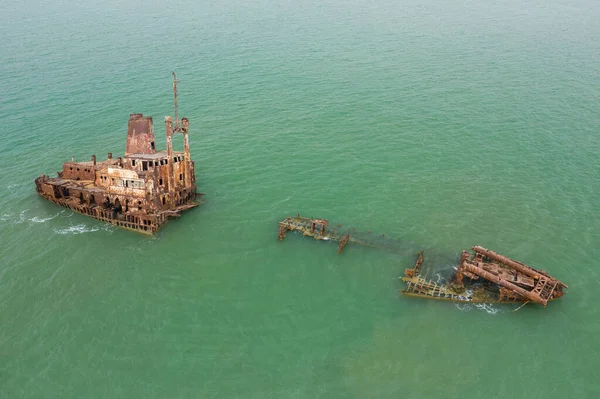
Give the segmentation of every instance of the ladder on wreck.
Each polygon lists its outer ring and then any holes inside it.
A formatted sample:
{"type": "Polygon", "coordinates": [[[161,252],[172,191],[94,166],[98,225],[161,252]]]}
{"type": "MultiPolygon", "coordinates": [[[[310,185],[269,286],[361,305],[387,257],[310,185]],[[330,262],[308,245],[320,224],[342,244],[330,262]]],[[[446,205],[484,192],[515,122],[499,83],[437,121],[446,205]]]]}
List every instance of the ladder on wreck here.
{"type": "Polygon", "coordinates": [[[533,289],[532,292],[538,295],[542,300],[546,302],[551,299],[554,292],[557,287],[561,282],[555,280],[549,279],[545,276],[541,275],[537,283],[533,289]]]}
{"type": "Polygon", "coordinates": [[[407,288],[401,291],[403,294],[413,296],[429,297],[433,299],[467,302],[471,301],[471,297],[448,292],[446,286],[438,284],[436,281],[428,280],[419,277],[417,281],[405,280],[407,284],[407,288]]]}

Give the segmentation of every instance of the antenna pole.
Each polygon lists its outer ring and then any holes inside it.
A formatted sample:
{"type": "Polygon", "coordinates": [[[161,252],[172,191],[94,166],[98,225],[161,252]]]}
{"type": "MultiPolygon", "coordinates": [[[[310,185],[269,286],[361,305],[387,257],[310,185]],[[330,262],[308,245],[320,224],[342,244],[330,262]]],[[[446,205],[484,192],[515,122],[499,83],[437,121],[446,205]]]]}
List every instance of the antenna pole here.
{"type": "Polygon", "coordinates": [[[174,99],[175,119],[175,129],[177,130],[179,127],[178,109],[177,88],[177,83],[176,76],[175,72],[172,72],[173,78],[173,83],[174,99]]]}

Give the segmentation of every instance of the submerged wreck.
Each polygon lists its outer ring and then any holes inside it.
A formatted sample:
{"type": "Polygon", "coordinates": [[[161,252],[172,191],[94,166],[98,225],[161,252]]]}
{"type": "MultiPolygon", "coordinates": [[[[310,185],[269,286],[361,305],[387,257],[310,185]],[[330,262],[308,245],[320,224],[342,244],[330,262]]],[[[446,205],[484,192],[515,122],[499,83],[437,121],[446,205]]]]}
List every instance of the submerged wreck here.
{"type": "Polygon", "coordinates": [[[36,191],[42,197],[62,207],[120,227],[147,234],[155,234],[172,217],[179,217],[183,211],[199,205],[198,199],[202,194],[197,193],[196,188],[195,164],[191,158],[188,138],[189,122],[187,118],[178,119],[177,104],[177,79],[173,72],[173,86],[175,102],[175,121],[169,116],[165,116],[166,142],[166,151],[156,151],[152,117],[139,114],[131,114],[129,120],[125,156],[115,158],[109,152],[106,160],[98,162],[93,154],[90,161],[77,162],[74,160],[63,163],[62,170],[55,179],[43,174],[35,180],[36,191]],[[173,151],[173,136],[178,134],[183,135],[183,152],[173,151]]]}
{"type": "MultiPolygon", "coordinates": [[[[419,252],[414,267],[406,270],[401,280],[406,284],[406,288],[401,291],[404,295],[413,297],[461,302],[484,303],[523,303],[534,302],[545,307],[549,301],[559,298],[564,295],[567,285],[544,272],[479,246],[474,246],[471,253],[463,251],[453,276],[446,282],[439,278],[435,279],[422,270],[424,255],[423,251],[419,252]]],[[[342,252],[345,246],[350,242],[359,244],[372,245],[367,241],[330,228],[328,220],[303,217],[299,215],[288,217],[279,223],[278,239],[283,241],[288,231],[296,231],[305,236],[319,240],[339,242],[338,254],[342,252]]]]}
{"type": "Polygon", "coordinates": [[[415,266],[411,269],[406,269],[402,281],[407,284],[407,288],[401,292],[405,295],[423,298],[445,300],[460,302],[487,303],[523,303],[534,302],[545,307],[549,301],[559,298],[564,295],[564,289],[568,289],[567,285],[552,277],[542,270],[538,270],[519,262],[479,246],[474,246],[472,254],[466,251],[461,252],[460,262],[449,285],[427,277],[427,273],[421,274],[421,266],[423,262],[423,252],[419,253],[415,266]]]}
{"type": "MultiPolygon", "coordinates": [[[[334,230],[328,228],[329,222],[324,219],[314,219],[301,216],[299,214],[294,217],[288,217],[279,223],[278,240],[282,240],[285,238],[288,231],[298,231],[304,236],[312,237],[317,240],[332,241],[339,241],[340,243],[337,253],[340,254],[346,245],[351,239],[349,234],[340,235],[334,230]]],[[[357,241],[352,238],[353,243],[357,241]]]]}

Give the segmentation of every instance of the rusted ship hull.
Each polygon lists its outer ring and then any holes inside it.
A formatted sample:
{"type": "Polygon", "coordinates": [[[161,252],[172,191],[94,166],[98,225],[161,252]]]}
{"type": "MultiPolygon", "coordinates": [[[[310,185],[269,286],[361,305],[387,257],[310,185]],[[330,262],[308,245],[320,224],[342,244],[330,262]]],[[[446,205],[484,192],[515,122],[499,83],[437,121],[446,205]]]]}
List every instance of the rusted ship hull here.
{"type": "MultiPolygon", "coordinates": [[[[136,212],[128,207],[130,203],[126,202],[125,208],[119,203],[115,204],[114,197],[111,202],[110,196],[105,197],[106,193],[102,190],[96,189],[93,184],[80,181],[75,183],[56,178],[50,178],[44,175],[35,179],[36,191],[43,198],[57,205],[89,217],[126,229],[149,235],[157,233],[167,222],[169,218],[179,217],[183,211],[199,206],[202,195],[195,193],[189,193],[187,197],[181,199],[181,205],[169,210],[152,213],[136,212]]],[[[136,203],[132,201],[134,210],[136,203]]]]}

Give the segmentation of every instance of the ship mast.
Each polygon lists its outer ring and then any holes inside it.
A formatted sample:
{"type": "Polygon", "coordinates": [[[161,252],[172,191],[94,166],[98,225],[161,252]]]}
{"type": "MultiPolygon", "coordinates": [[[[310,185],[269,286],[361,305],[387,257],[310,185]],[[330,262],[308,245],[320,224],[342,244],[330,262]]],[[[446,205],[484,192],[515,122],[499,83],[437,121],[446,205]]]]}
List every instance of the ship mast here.
{"type": "Polygon", "coordinates": [[[177,89],[177,81],[175,72],[172,72],[173,78],[173,82],[174,100],[175,120],[175,130],[178,130],[179,128],[178,108],[177,89]]]}

